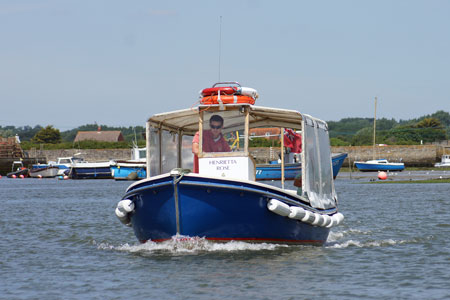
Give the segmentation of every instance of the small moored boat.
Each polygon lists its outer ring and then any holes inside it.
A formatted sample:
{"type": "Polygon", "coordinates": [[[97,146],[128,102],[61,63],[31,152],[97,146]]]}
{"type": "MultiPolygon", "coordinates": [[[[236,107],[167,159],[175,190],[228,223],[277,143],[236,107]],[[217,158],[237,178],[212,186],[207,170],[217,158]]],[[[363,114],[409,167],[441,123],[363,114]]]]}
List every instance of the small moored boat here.
{"type": "Polygon", "coordinates": [[[29,172],[29,176],[35,178],[52,178],[57,176],[59,170],[58,166],[49,165],[45,164],[35,164],[37,165],[33,165],[29,172]]]}
{"type": "Polygon", "coordinates": [[[433,166],[438,167],[450,167],[450,155],[443,155],[441,158],[441,162],[439,163],[437,163],[433,166]]]}
{"type": "Polygon", "coordinates": [[[30,176],[29,175],[29,169],[25,167],[24,166],[22,161],[21,160],[19,161],[13,161],[12,166],[11,172],[7,173],[7,177],[10,178],[22,177],[22,178],[30,176]]]}
{"type": "MultiPolygon", "coordinates": [[[[276,161],[275,163],[265,164],[256,164],[256,180],[281,180],[281,164],[276,161]]],[[[294,180],[296,176],[301,173],[301,163],[286,163],[284,168],[285,176],[285,180],[294,180]]],[[[337,176],[348,153],[332,153],[333,178],[335,179],[337,176]]]]}
{"type": "Polygon", "coordinates": [[[84,162],[77,162],[73,163],[70,169],[69,177],[72,179],[113,179],[110,166],[114,164],[114,161],[96,162],[88,162],[82,161],[84,162]]]}
{"type": "Polygon", "coordinates": [[[404,168],[404,163],[391,163],[387,161],[389,160],[383,159],[374,159],[376,160],[360,161],[355,161],[354,163],[356,167],[359,171],[365,172],[378,171],[403,171],[405,167],[404,168]]]}
{"type": "Polygon", "coordinates": [[[114,161],[111,165],[111,174],[115,180],[134,180],[143,179],[147,177],[146,172],[146,147],[140,148],[135,144],[132,149],[131,158],[130,160],[118,160],[114,161]]]}

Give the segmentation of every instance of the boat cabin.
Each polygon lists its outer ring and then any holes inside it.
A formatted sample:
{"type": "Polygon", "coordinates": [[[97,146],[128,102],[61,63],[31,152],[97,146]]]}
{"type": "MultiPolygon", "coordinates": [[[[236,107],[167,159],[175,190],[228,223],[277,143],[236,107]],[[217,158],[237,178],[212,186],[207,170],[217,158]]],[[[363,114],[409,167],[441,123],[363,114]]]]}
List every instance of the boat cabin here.
{"type": "Polygon", "coordinates": [[[84,161],[84,159],[80,157],[59,157],[57,160],[56,164],[59,165],[67,165],[69,166],[75,163],[83,163],[84,161]]]}
{"type": "Polygon", "coordinates": [[[236,180],[244,180],[255,181],[256,164],[249,151],[249,128],[272,127],[287,128],[301,132],[303,149],[301,154],[302,170],[302,186],[301,193],[314,207],[321,208],[335,207],[337,198],[334,189],[328,131],[326,123],[320,120],[293,110],[280,109],[256,106],[248,103],[241,104],[215,104],[201,105],[195,108],[187,109],[154,115],[148,120],[146,128],[147,140],[147,177],[152,177],[170,172],[176,168],[193,170],[203,176],[224,178],[236,180]],[[198,155],[193,155],[193,142],[198,144],[198,155]],[[212,147],[214,143],[221,143],[216,147],[212,147]],[[198,166],[196,161],[198,157],[198,166]]]}

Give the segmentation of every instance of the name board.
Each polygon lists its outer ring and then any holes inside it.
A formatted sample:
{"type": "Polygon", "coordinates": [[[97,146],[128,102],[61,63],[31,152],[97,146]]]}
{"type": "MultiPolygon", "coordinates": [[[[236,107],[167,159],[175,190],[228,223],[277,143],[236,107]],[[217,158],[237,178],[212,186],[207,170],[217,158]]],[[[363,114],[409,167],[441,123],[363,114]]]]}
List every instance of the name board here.
{"type": "Polygon", "coordinates": [[[210,176],[219,177],[223,177],[233,179],[238,179],[255,180],[255,168],[252,160],[248,157],[216,157],[214,158],[199,158],[199,174],[210,176]]]}

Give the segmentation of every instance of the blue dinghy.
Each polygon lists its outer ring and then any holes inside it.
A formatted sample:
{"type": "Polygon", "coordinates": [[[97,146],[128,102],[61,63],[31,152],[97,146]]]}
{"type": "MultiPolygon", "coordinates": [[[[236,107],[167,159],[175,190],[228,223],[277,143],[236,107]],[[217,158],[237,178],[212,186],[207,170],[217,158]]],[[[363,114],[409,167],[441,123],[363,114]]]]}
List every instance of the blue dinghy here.
{"type": "Polygon", "coordinates": [[[138,240],[142,242],[150,241],[159,242],[168,240],[175,236],[197,237],[212,241],[235,241],[322,245],[327,239],[330,229],[343,221],[343,216],[338,210],[337,196],[334,187],[332,164],[327,126],[325,122],[297,111],[256,106],[254,102],[258,96],[255,90],[242,87],[237,83],[223,83],[233,95],[220,96],[218,84],[212,87],[213,93],[204,95],[198,107],[154,115],[147,122],[147,178],[136,182],[129,186],[123,198],[118,202],[115,213],[122,223],[132,227],[138,240]],[[256,165],[249,151],[249,128],[270,127],[289,128],[302,132],[302,185],[298,190],[285,190],[283,181],[281,188],[256,181],[256,165]]]}
{"type": "Polygon", "coordinates": [[[117,160],[111,164],[111,174],[115,180],[136,180],[143,179],[147,177],[146,172],[146,147],[140,148],[134,143],[131,154],[131,160],[117,160]]]}
{"type": "MultiPolygon", "coordinates": [[[[281,165],[278,163],[274,164],[258,164],[256,167],[256,180],[281,180],[281,165]]],[[[297,175],[301,173],[301,163],[287,163],[284,168],[285,180],[293,180],[297,175]]],[[[332,153],[333,179],[337,176],[348,153],[332,153]]]]}

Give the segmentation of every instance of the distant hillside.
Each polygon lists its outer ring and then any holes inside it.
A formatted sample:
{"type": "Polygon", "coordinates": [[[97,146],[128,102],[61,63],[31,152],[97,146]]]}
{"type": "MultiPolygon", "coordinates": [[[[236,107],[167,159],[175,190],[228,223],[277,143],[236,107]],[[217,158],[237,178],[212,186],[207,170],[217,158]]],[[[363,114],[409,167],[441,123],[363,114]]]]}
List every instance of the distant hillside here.
{"type": "MultiPolygon", "coordinates": [[[[386,144],[417,144],[441,140],[450,138],[450,113],[443,111],[437,111],[436,113],[409,120],[399,120],[382,118],[376,120],[376,142],[386,144]]],[[[369,145],[373,143],[373,118],[345,118],[338,121],[328,121],[329,131],[332,145],[369,145]]]]}

